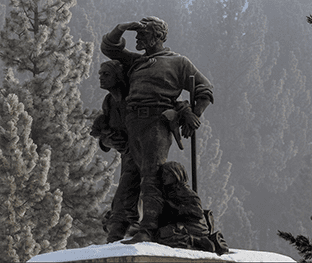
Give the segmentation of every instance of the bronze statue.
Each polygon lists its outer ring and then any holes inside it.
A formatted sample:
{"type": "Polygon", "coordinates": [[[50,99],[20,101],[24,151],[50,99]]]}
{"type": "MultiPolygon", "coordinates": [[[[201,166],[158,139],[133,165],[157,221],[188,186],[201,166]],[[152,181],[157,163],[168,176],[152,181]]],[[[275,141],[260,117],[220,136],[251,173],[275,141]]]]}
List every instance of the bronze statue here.
{"type": "Polygon", "coordinates": [[[195,75],[195,98],[196,104],[194,110],[185,117],[182,132],[185,137],[189,137],[199,124],[199,118],[208,105],[213,102],[212,86],[208,79],[185,57],[178,54],[163,46],[167,36],[168,28],[164,21],[155,17],[147,17],[138,22],[123,23],[118,25],[110,32],[103,36],[101,47],[102,52],[111,59],[120,61],[126,69],[129,83],[129,93],[126,98],[127,107],[126,124],[130,152],[141,176],[140,193],[143,203],[143,217],[140,223],[139,232],[130,240],[122,242],[128,244],[154,240],[159,227],[159,217],[162,213],[165,202],[162,191],[162,183],[157,170],[167,161],[168,152],[172,142],[172,136],[169,124],[163,121],[162,113],[176,108],[177,99],[183,90],[189,90],[189,75],[195,75]],[[127,30],[137,31],[137,50],[146,50],[143,55],[125,49],[125,40],[121,35],[127,30]]]}
{"type": "Polygon", "coordinates": [[[128,142],[128,136],[125,125],[126,105],[125,98],[128,93],[127,83],[122,64],[116,60],[101,63],[101,68],[99,72],[100,78],[100,87],[111,92],[105,98],[102,105],[103,113],[94,122],[92,128],[91,135],[99,139],[100,148],[107,153],[112,147],[120,152],[122,161],[121,168],[121,175],[119,181],[118,187],[115,193],[108,218],[106,218],[104,228],[108,233],[107,242],[110,243],[123,239],[129,227],[137,224],[139,217],[137,207],[140,191],[140,179],[139,170],[134,161],[129,151],[128,142]]]}

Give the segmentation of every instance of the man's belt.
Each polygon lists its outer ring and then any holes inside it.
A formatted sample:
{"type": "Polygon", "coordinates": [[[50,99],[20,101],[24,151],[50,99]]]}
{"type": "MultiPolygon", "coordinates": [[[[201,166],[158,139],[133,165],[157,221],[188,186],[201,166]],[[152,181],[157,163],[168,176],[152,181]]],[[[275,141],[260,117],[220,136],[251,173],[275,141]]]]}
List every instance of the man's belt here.
{"type": "Polygon", "coordinates": [[[157,115],[160,116],[162,112],[170,108],[168,107],[150,106],[149,107],[133,106],[127,107],[127,112],[136,114],[138,117],[139,118],[148,118],[148,117],[157,115]]]}

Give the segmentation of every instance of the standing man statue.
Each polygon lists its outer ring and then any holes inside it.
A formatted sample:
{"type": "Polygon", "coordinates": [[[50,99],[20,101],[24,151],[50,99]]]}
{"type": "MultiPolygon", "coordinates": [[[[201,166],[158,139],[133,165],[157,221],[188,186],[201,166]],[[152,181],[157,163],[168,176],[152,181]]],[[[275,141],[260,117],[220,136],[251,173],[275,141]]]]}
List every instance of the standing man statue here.
{"type": "Polygon", "coordinates": [[[160,166],[166,162],[168,154],[172,141],[172,136],[168,123],[164,122],[160,115],[166,110],[175,108],[177,99],[183,90],[189,90],[189,75],[195,75],[195,105],[194,112],[185,117],[182,129],[182,135],[189,137],[197,127],[198,119],[209,104],[213,103],[212,86],[208,79],[185,57],[178,54],[163,46],[167,36],[168,28],[167,23],[156,17],[147,17],[138,22],[134,22],[118,24],[112,31],[103,36],[101,47],[103,54],[112,59],[120,61],[128,71],[129,83],[129,94],[126,99],[127,105],[126,126],[128,132],[129,148],[135,162],[139,168],[141,178],[140,193],[143,204],[143,217],[140,223],[140,231],[131,239],[122,243],[130,244],[153,241],[158,228],[158,220],[164,205],[164,201],[161,189],[161,179],[158,172],[160,166]],[[132,52],[125,48],[125,40],[122,36],[126,30],[136,31],[137,51],[145,50],[144,54],[132,52]]]}

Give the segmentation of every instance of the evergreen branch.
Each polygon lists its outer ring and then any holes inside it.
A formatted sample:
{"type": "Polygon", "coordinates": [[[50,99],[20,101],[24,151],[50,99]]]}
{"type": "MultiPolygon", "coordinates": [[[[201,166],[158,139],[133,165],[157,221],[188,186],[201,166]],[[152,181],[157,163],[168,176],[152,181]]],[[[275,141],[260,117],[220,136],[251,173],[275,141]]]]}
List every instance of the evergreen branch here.
{"type": "Polygon", "coordinates": [[[22,66],[18,69],[23,70],[27,70],[33,73],[34,74],[35,73],[33,69],[29,67],[26,66],[22,67],[22,66]]]}
{"type": "Polygon", "coordinates": [[[302,235],[298,235],[296,238],[296,246],[299,247],[305,247],[309,245],[310,244],[309,239],[302,235]]]}
{"type": "Polygon", "coordinates": [[[278,230],[278,234],[277,235],[286,240],[291,244],[298,250],[300,255],[303,256],[304,260],[299,261],[302,262],[306,262],[306,260],[312,259],[312,244],[311,244],[309,239],[306,237],[302,235],[299,235],[295,238],[291,233],[283,232],[278,230]]]}
{"type": "MultiPolygon", "coordinates": [[[[18,208],[22,207],[26,204],[26,202],[27,204],[30,199],[29,197],[22,205],[15,207],[18,208]]],[[[38,190],[38,187],[37,188],[38,190]]]]}
{"type": "MultiPolygon", "coordinates": [[[[42,12],[46,12],[46,10],[51,9],[54,7],[55,7],[60,3],[57,2],[55,2],[53,3],[46,8],[45,9],[44,8],[42,12]]],[[[57,9],[57,11],[58,11],[58,10],[57,9]]]]}
{"type": "Polygon", "coordinates": [[[296,239],[296,247],[300,252],[300,254],[304,256],[304,259],[311,259],[312,257],[312,245],[310,243],[309,239],[301,235],[298,235],[296,239]]]}
{"type": "Polygon", "coordinates": [[[306,252],[304,256],[304,259],[307,260],[312,259],[312,251],[310,252],[311,251],[307,252],[306,252]]]}
{"type": "Polygon", "coordinates": [[[26,16],[29,20],[29,21],[33,28],[34,28],[34,25],[32,21],[30,20],[34,20],[34,19],[30,17],[25,9],[23,2],[22,1],[21,5],[26,16]]]}
{"type": "Polygon", "coordinates": [[[21,31],[23,32],[17,33],[16,31],[17,36],[18,34],[19,39],[21,39],[21,35],[23,35],[26,30],[21,31]]]}
{"type": "Polygon", "coordinates": [[[4,98],[5,97],[7,96],[4,94],[2,89],[0,89],[0,92],[4,98]]]}
{"type": "Polygon", "coordinates": [[[57,12],[64,7],[66,3],[65,3],[60,7],[55,11],[57,12]]]}
{"type": "Polygon", "coordinates": [[[21,64],[21,61],[16,59],[11,60],[17,64],[21,64]]]}
{"type": "MultiPolygon", "coordinates": [[[[46,52],[45,52],[42,54],[41,54],[39,58],[41,59],[45,59],[53,56],[55,51],[53,49],[52,51],[46,52]]],[[[56,60],[53,60],[54,66],[56,66],[57,62],[56,60]]]]}
{"type": "MultiPolygon", "coordinates": [[[[19,64],[22,62],[19,60],[15,59],[11,59],[10,58],[11,62],[15,62],[15,64],[19,64]]],[[[6,57],[1,51],[0,54],[0,58],[4,60],[6,57]]]]}
{"type": "Polygon", "coordinates": [[[45,71],[43,70],[39,70],[37,67],[36,63],[32,58],[32,54],[33,54],[32,52],[28,58],[32,63],[33,63],[34,67],[33,69],[28,68],[28,70],[30,70],[33,74],[34,75],[38,75],[43,72],[45,71]]]}
{"type": "Polygon", "coordinates": [[[45,19],[41,21],[38,22],[42,25],[47,25],[48,18],[45,19]]]}
{"type": "Polygon", "coordinates": [[[278,230],[278,234],[276,234],[290,243],[290,244],[294,244],[296,241],[296,240],[292,234],[291,233],[283,232],[278,230]]]}
{"type": "Polygon", "coordinates": [[[67,201],[66,202],[64,198],[63,201],[63,202],[68,208],[73,209],[75,208],[71,205],[69,205],[67,201]]]}

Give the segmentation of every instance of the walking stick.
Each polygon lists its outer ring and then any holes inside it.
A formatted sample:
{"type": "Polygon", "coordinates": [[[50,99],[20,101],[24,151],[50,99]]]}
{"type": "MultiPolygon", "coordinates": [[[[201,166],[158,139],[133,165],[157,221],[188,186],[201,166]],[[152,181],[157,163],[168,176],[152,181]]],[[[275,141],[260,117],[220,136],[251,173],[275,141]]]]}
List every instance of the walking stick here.
{"type": "MultiPolygon", "coordinates": [[[[197,191],[197,178],[196,159],[196,136],[195,129],[191,137],[191,157],[192,177],[192,188],[196,193],[197,191]]],[[[190,101],[192,110],[194,113],[195,103],[195,79],[194,75],[191,75],[189,78],[190,90],[190,101]]]]}

